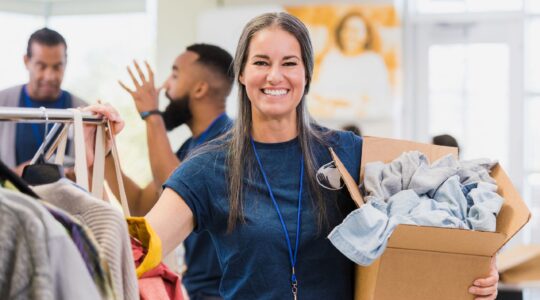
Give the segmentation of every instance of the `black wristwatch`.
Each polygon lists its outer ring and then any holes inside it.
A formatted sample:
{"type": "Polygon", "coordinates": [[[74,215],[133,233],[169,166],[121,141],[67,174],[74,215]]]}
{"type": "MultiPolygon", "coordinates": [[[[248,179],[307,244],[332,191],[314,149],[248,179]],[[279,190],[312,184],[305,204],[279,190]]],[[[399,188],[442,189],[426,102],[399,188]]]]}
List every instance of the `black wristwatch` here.
{"type": "Polygon", "coordinates": [[[145,111],[140,113],[140,115],[141,119],[145,120],[145,119],[151,115],[152,115],[156,114],[161,115],[161,112],[159,110],[155,109],[156,110],[145,111]]]}

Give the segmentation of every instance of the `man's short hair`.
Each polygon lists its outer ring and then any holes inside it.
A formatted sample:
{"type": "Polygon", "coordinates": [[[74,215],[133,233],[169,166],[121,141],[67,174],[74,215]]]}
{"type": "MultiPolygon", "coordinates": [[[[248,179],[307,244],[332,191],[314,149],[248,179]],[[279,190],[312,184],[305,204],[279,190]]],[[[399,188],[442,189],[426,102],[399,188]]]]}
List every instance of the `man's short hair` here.
{"type": "Polygon", "coordinates": [[[186,48],[187,51],[191,51],[195,53],[199,56],[196,62],[201,64],[211,69],[219,74],[231,84],[233,83],[234,77],[234,73],[232,69],[232,63],[233,59],[231,55],[225,50],[220,47],[213,45],[200,43],[191,45],[186,48]]]}
{"type": "Polygon", "coordinates": [[[64,45],[66,52],[67,50],[67,45],[65,40],[63,36],[56,31],[50,29],[45,27],[34,32],[30,37],[28,41],[27,50],[26,54],[29,58],[32,56],[31,47],[32,43],[36,43],[48,46],[55,46],[60,44],[64,45]]]}

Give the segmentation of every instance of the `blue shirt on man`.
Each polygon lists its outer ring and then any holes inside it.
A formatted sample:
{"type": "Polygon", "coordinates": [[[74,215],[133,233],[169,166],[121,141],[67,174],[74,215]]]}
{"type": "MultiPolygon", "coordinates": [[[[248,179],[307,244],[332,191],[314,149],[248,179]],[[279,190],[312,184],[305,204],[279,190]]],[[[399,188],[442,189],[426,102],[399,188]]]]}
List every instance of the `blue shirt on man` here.
{"type": "MultiPolygon", "coordinates": [[[[195,233],[208,232],[215,245],[223,272],[220,291],[224,299],[292,299],[291,282],[291,266],[287,244],[279,218],[259,170],[254,168],[252,178],[245,177],[243,192],[243,211],[246,223],[238,224],[232,233],[226,233],[229,212],[227,152],[227,140],[221,139],[210,142],[208,150],[193,155],[181,164],[164,185],[179,194],[190,208],[195,218],[195,233]]],[[[353,299],[353,276],[354,264],[332,246],[326,237],[330,230],[342,222],[346,215],[356,207],[345,189],[335,191],[323,190],[323,197],[327,202],[327,225],[319,229],[316,211],[309,189],[304,187],[302,194],[301,226],[296,266],[299,299],[353,299]]],[[[297,211],[301,153],[299,141],[295,139],[281,143],[255,143],[265,172],[282,214],[291,242],[296,240],[297,211]]],[[[311,143],[317,168],[333,160],[327,147],[333,147],[354,179],[358,181],[361,154],[362,140],[350,132],[326,132],[327,144],[311,143]]],[[[304,176],[304,186],[308,188],[307,176],[304,176]]],[[[250,165],[257,166],[256,160],[250,165]]]]}
{"type": "MultiPolygon", "coordinates": [[[[16,126],[16,161],[17,165],[25,162],[33,158],[33,157],[44,140],[45,124],[19,122],[16,126]]],[[[62,91],[58,98],[53,101],[37,101],[32,99],[28,94],[26,84],[22,89],[19,100],[19,107],[26,107],[35,108],[44,107],[49,109],[53,108],[57,109],[58,108],[63,109],[72,107],[72,98],[68,91],[62,91]]],[[[49,130],[53,125],[49,124],[49,130]]]]}

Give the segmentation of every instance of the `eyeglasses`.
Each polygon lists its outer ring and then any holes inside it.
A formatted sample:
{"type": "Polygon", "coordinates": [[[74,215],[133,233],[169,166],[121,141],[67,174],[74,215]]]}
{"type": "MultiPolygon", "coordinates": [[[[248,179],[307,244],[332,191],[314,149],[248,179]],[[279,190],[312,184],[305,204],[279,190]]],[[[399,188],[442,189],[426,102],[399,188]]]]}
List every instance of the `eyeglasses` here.
{"type": "Polygon", "coordinates": [[[334,162],[334,160],[324,165],[319,168],[316,174],[316,179],[319,185],[326,189],[331,190],[339,190],[344,187],[344,183],[342,179],[341,180],[341,175],[334,162]]]}

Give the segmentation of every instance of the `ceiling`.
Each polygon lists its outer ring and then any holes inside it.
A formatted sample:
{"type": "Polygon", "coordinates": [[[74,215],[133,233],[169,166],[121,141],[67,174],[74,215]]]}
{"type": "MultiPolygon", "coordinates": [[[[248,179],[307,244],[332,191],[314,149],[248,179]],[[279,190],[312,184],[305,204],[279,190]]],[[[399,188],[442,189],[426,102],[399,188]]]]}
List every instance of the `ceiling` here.
{"type": "Polygon", "coordinates": [[[128,12],[141,12],[145,11],[146,4],[146,0],[0,0],[0,12],[10,12],[34,15],[40,15],[46,17],[58,15],[73,15],[98,14],[128,12]]]}

